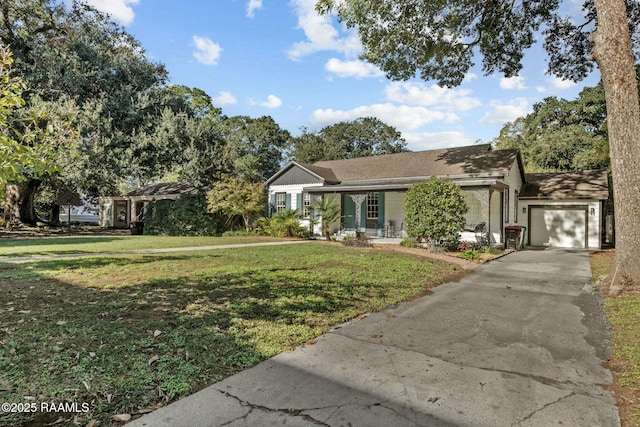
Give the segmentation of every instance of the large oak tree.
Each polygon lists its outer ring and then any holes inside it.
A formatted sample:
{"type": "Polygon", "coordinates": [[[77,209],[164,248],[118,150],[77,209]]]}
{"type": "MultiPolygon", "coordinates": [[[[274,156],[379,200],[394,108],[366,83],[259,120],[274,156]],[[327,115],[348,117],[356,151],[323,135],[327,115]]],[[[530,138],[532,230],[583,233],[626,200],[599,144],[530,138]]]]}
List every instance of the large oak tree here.
{"type": "MultiPolygon", "coordinates": [[[[29,91],[23,94],[27,108],[35,109],[47,104],[50,110],[61,111],[70,100],[75,105],[76,113],[73,124],[82,140],[71,153],[66,150],[59,151],[56,156],[64,175],[62,180],[85,192],[97,193],[115,189],[114,177],[133,169],[130,164],[125,164],[126,154],[135,152],[134,144],[148,145],[151,139],[162,140],[167,132],[156,133],[155,126],[149,126],[150,117],[155,114],[166,124],[167,115],[164,107],[158,107],[156,94],[166,82],[167,74],[163,66],[147,60],[139,43],[120,26],[98,11],[80,2],[63,2],[59,0],[12,0],[0,3],[0,43],[11,47],[15,60],[14,66],[16,74],[20,75],[29,91]]],[[[19,211],[20,219],[32,223],[36,220],[31,201],[42,182],[62,177],[59,173],[40,172],[35,170],[25,170],[21,179],[7,185],[7,202],[9,210],[19,211]]],[[[151,159],[140,156],[140,164],[145,166],[151,159]]],[[[138,153],[149,154],[141,148],[138,153]]]]}
{"type": "Polygon", "coordinates": [[[544,45],[550,57],[549,70],[554,75],[576,81],[585,77],[594,67],[594,60],[600,69],[605,92],[615,208],[617,245],[616,256],[616,271],[612,280],[613,289],[619,288],[626,281],[640,281],[640,263],[635,259],[640,251],[640,189],[640,144],[636,141],[640,131],[640,106],[634,66],[634,52],[640,44],[640,2],[633,0],[584,0],[582,22],[564,14],[561,6],[568,6],[569,0],[517,0],[506,2],[490,2],[478,0],[317,0],[317,10],[326,14],[335,10],[348,27],[357,27],[364,48],[363,59],[378,65],[391,79],[408,79],[416,75],[426,80],[437,80],[441,85],[452,86],[460,84],[478,56],[485,74],[501,72],[508,77],[517,75],[521,68],[524,51],[535,43],[538,32],[542,31],[545,40],[544,45]]]}

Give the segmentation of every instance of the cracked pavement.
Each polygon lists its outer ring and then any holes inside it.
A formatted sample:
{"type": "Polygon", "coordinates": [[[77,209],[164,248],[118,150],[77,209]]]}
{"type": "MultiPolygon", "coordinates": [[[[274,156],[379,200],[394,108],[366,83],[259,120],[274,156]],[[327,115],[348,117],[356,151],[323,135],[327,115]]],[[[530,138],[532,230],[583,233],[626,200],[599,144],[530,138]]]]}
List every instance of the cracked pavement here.
{"type": "Polygon", "coordinates": [[[593,290],[587,251],[529,250],[511,254],[477,268],[459,282],[442,285],[429,295],[341,325],[317,339],[317,344],[300,346],[293,351],[281,354],[133,422],[131,426],[437,426],[589,426],[616,427],[620,425],[614,395],[602,387],[612,382],[611,373],[601,366],[607,360],[612,341],[598,296],[593,290]]]}

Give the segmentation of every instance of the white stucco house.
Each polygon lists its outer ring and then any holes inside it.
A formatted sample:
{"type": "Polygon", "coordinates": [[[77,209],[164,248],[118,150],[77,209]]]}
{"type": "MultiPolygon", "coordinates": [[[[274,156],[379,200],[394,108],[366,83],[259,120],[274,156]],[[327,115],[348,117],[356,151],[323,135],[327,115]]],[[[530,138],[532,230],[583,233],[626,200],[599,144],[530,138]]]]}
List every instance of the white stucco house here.
{"type": "Polygon", "coordinates": [[[495,150],[489,144],[320,162],[312,164],[291,161],[266,182],[270,215],[281,210],[296,209],[302,213],[302,222],[307,225],[313,213],[310,207],[318,197],[334,197],[341,207],[341,220],[331,225],[333,233],[353,233],[356,227],[371,236],[405,237],[404,205],[407,189],[414,183],[426,180],[433,176],[450,179],[457,183],[465,196],[469,209],[466,215],[466,230],[462,237],[466,240],[478,240],[478,230],[493,244],[505,243],[505,227],[515,225],[523,227],[528,245],[579,248],[600,248],[603,240],[604,203],[608,198],[608,183],[606,171],[591,171],[563,174],[525,175],[519,149],[495,150]],[[357,209],[355,200],[362,200],[357,209]],[[355,220],[358,209],[361,218],[355,220]]]}

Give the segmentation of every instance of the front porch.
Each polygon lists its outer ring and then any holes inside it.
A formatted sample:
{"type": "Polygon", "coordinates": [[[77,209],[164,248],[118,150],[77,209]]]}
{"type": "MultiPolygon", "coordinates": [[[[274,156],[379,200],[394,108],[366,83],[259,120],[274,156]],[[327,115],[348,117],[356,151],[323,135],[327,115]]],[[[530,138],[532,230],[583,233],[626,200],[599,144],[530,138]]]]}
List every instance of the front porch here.
{"type": "MultiPolygon", "coordinates": [[[[309,187],[303,190],[317,197],[333,197],[341,208],[341,216],[340,221],[333,224],[331,233],[335,238],[355,237],[358,232],[364,233],[368,238],[373,239],[377,242],[388,239],[399,242],[407,236],[404,214],[404,208],[406,197],[406,189],[361,192],[345,191],[322,192],[320,188],[309,187]]],[[[509,211],[508,200],[508,187],[504,186],[462,187],[469,211],[465,214],[466,225],[460,240],[491,245],[504,243],[504,226],[508,220],[504,214],[509,211]]]]}

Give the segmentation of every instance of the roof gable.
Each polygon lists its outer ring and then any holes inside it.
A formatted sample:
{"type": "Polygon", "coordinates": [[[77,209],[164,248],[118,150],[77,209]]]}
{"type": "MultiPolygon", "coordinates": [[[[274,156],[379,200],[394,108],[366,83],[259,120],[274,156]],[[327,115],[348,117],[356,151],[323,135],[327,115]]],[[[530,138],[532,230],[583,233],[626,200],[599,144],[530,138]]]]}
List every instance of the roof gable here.
{"type": "Polygon", "coordinates": [[[525,199],[595,199],[604,200],[609,197],[608,182],[608,176],[606,170],[588,170],[584,171],[559,173],[547,173],[525,174],[527,183],[523,187],[519,197],[525,199]]]}
{"type": "Polygon", "coordinates": [[[325,176],[330,176],[332,171],[326,171],[321,168],[314,167],[313,165],[309,165],[292,161],[266,181],[266,185],[287,185],[324,183],[327,180],[325,176]]]}

